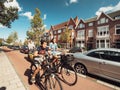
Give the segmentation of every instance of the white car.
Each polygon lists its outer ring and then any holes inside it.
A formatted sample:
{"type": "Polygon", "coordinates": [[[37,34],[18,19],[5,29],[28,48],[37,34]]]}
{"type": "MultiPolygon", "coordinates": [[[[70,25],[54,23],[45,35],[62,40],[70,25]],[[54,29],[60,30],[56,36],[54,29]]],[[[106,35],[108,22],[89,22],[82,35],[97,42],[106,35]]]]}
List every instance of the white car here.
{"type": "Polygon", "coordinates": [[[91,50],[87,52],[83,53],[75,53],[73,54],[75,59],[74,58],[74,62],[73,64],[75,69],[78,73],[85,74],[89,73],[103,77],[114,81],[120,82],[120,49],[108,48],[100,48],[102,49],[97,49],[91,50]]]}

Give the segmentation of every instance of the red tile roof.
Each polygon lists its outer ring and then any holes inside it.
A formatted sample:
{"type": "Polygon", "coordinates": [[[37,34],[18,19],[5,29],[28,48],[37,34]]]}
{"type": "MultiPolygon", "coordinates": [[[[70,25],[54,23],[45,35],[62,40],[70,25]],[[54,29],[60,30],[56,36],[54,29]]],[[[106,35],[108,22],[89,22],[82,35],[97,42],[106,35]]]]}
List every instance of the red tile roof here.
{"type": "Polygon", "coordinates": [[[64,22],[60,24],[58,24],[54,26],[52,26],[53,30],[57,30],[63,28],[67,26],[68,21],[67,21],[65,22],[64,22]]]}
{"type": "Polygon", "coordinates": [[[63,28],[64,28],[69,24],[74,24],[74,25],[78,24],[79,21],[77,15],[74,19],[70,18],[71,19],[67,21],[53,26],[51,26],[52,31],[53,30],[57,30],[63,28]]]}

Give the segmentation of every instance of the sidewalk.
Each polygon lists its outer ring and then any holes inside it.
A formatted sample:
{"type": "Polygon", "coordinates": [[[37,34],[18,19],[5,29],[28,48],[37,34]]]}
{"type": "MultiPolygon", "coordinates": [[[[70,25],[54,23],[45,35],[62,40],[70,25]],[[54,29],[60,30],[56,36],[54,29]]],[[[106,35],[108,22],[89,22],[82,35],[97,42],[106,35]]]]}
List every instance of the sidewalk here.
{"type": "Polygon", "coordinates": [[[24,85],[16,72],[11,63],[8,59],[4,52],[3,53],[0,49],[0,90],[28,90],[24,85]]]}

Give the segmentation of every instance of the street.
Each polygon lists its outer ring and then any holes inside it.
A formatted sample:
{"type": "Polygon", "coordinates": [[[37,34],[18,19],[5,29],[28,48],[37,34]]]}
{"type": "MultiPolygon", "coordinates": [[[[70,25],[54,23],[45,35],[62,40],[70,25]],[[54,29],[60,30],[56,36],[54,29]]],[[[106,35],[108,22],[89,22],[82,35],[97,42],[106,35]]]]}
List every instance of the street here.
{"type": "MultiPolygon", "coordinates": [[[[28,81],[28,77],[30,73],[29,74],[29,69],[30,63],[31,62],[27,61],[26,56],[27,58],[27,54],[20,53],[19,51],[12,50],[5,47],[4,50],[4,51],[8,57],[13,66],[21,79],[25,86],[26,86],[30,89],[28,90],[40,90],[35,84],[29,85],[28,81]]],[[[63,83],[62,84],[64,90],[120,90],[118,89],[113,89],[114,86],[112,86],[108,84],[107,86],[101,83],[103,81],[99,81],[90,77],[86,76],[88,77],[84,76],[78,75],[78,80],[76,84],[77,85],[71,86],[69,86],[63,83]]]]}

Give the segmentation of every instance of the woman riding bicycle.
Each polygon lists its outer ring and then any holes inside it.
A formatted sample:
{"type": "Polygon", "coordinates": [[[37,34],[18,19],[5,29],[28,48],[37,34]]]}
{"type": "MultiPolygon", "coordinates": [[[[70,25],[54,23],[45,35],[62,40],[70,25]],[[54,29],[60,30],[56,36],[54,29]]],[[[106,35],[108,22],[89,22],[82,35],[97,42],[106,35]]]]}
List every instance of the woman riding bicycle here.
{"type": "Polygon", "coordinates": [[[53,62],[56,62],[58,60],[58,56],[56,56],[61,54],[61,52],[59,52],[59,50],[58,46],[56,42],[56,40],[57,39],[53,38],[50,43],[49,46],[49,50],[50,48],[51,52],[54,57],[53,56],[54,60],[53,62]]]}

